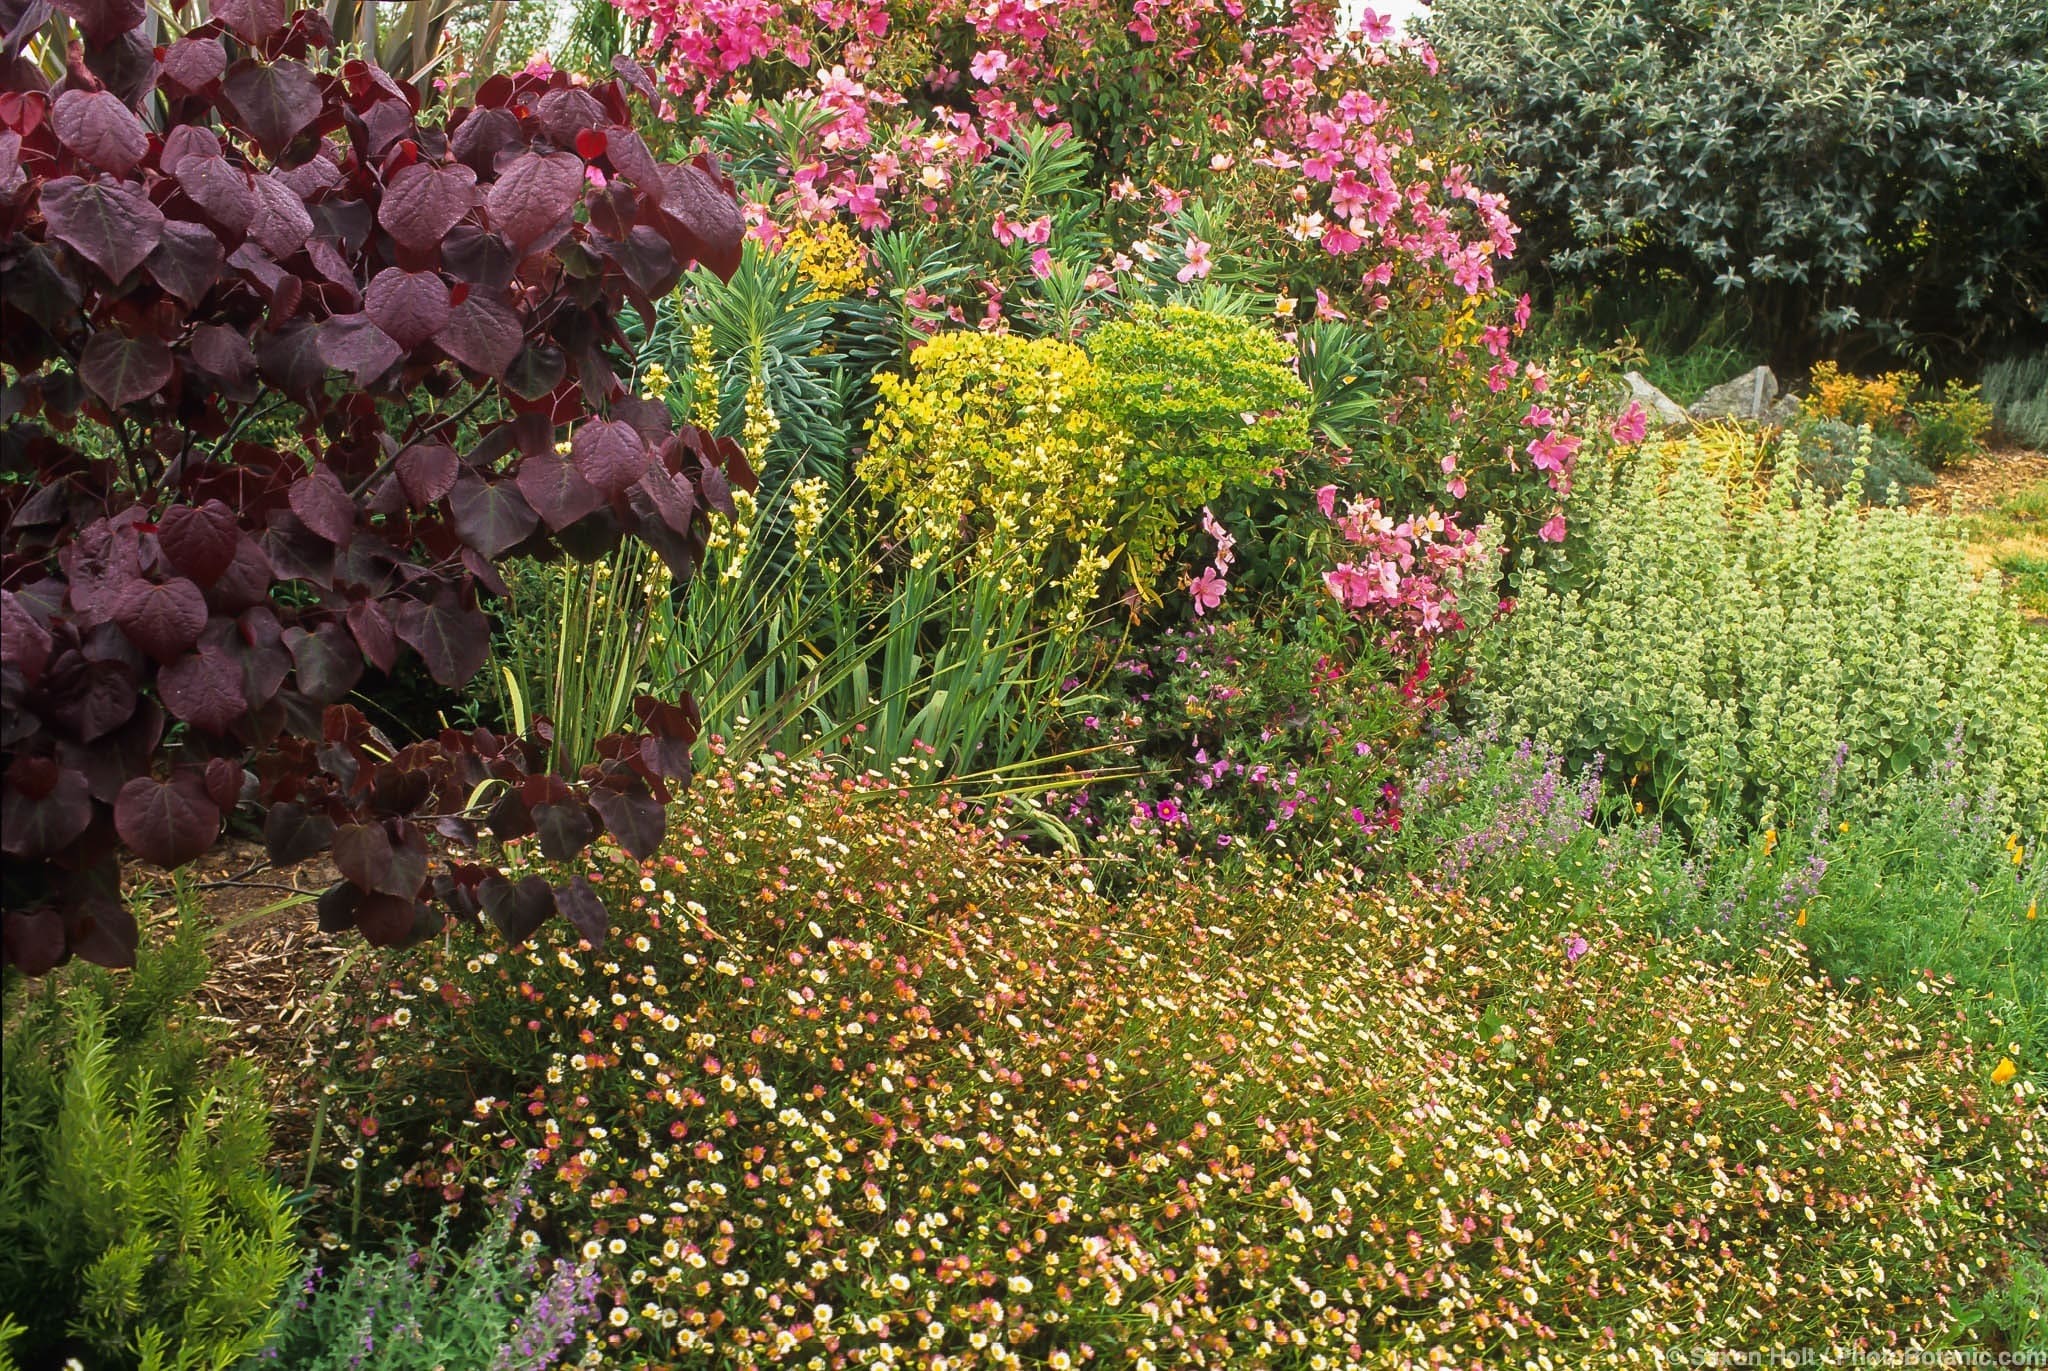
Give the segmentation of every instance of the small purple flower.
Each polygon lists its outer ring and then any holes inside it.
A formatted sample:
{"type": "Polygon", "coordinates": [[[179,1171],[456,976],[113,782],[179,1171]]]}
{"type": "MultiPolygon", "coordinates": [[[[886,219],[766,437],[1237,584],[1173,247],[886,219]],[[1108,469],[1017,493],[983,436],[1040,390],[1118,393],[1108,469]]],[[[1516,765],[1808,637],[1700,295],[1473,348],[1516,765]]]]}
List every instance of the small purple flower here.
{"type": "Polygon", "coordinates": [[[1568,963],[1574,963],[1586,954],[1589,949],[1589,945],[1583,937],[1574,934],[1569,940],[1566,947],[1566,954],[1568,963]]]}

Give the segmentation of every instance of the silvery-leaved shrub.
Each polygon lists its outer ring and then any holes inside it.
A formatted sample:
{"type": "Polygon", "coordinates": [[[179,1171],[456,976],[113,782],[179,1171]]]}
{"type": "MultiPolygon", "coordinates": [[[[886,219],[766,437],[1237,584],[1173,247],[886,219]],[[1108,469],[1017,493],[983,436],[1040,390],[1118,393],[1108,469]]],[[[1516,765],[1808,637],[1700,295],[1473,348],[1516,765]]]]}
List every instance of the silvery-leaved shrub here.
{"type": "Polygon", "coordinates": [[[1492,115],[1526,254],[1563,279],[1657,294],[1738,299],[1774,353],[1806,356],[1860,330],[1861,340],[1911,352],[1938,336],[1946,353],[2023,329],[2041,319],[2048,262],[2048,12],[2037,0],[1910,0],[1878,6],[1851,0],[1572,0],[1440,0],[1428,30],[1456,87],[1492,115]]]}
{"type": "Polygon", "coordinates": [[[1616,783],[1695,830],[1711,819],[1765,819],[1803,801],[1848,749],[1834,782],[1845,805],[1873,798],[1910,770],[1953,755],[1972,785],[1997,789],[2002,817],[2036,833],[2048,826],[2048,640],[2028,629],[1996,577],[1971,573],[1954,526],[1936,515],[1902,509],[1857,509],[1854,499],[1830,501],[1800,479],[1796,435],[1782,442],[1768,492],[1751,483],[1747,446],[1721,432],[1582,465],[1566,563],[1545,573],[1525,569],[1515,612],[1478,646],[1471,707],[1510,736],[1531,735],[1581,762],[1601,752],[1616,783]]]}

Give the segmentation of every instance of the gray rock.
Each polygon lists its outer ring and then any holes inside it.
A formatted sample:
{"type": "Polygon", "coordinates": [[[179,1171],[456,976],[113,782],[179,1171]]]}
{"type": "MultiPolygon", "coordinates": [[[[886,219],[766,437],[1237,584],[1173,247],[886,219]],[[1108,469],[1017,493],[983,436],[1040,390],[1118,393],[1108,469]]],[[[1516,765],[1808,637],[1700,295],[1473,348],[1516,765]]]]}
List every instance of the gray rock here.
{"type": "Polygon", "coordinates": [[[1781,393],[1777,378],[1767,366],[1761,366],[1710,389],[1688,412],[1693,421],[1732,419],[1754,422],[1777,422],[1775,407],[1781,393]]]}
{"type": "Polygon", "coordinates": [[[1628,394],[1622,400],[1621,409],[1625,410],[1629,401],[1640,403],[1646,413],[1649,425],[1653,428],[1672,428],[1681,431],[1690,428],[1692,421],[1685,409],[1649,381],[1639,371],[1629,371],[1624,378],[1628,386],[1628,394]]]}

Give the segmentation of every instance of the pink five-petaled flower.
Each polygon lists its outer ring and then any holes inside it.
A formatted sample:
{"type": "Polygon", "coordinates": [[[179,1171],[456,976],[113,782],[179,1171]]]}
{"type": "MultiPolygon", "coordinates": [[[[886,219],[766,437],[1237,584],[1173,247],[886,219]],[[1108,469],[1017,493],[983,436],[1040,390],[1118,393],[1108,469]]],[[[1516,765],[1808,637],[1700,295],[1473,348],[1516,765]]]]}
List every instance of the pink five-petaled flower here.
{"type": "Polygon", "coordinates": [[[1201,577],[1190,581],[1189,592],[1194,604],[1195,613],[1198,617],[1220,605],[1228,588],[1227,583],[1213,565],[1205,570],[1201,577]]]}
{"type": "Polygon", "coordinates": [[[1210,273],[1212,265],[1209,256],[1211,244],[1190,235],[1186,247],[1187,262],[1176,274],[1176,278],[1182,285],[1199,278],[1204,278],[1210,273]]]}
{"type": "Polygon", "coordinates": [[[1569,939],[1565,950],[1568,963],[1574,963],[1586,954],[1589,949],[1589,944],[1583,937],[1575,935],[1569,939]]]}
{"type": "Polygon", "coordinates": [[[1316,499],[1319,510],[1327,518],[1335,519],[1334,512],[1337,488],[1334,484],[1321,486],[1316,492],[1316,499]]]}
{"type": "Polygon", "coordinates": [[[1562,511],[1552,514],[1552,517],[1539,529],[1539,536],[1542,540],[1554,543],[1562,542],[1566,535],[1566,525],[1562,511]]]}
{"type": "Polygon", "coordinates": [[[969,63],[970,73],[978,80],[986,84],[992,84],[1010,63],[1006,53],[1000,49],[991,49],[976,53],[969,63]]]}
{"type": "Polygon", "coordinates": [[[1632,444],[1642,441],[1647,431],[1647,417],[1640,402],[1632,400],[1628,408],[1611,426],[1610,431],[1616,442],[1624,444],[1632,444]]]}
{"type": "Polygon", "coordinates": [[[1053,269],[1053,261],[1048,248],[1040,247],[1033,251],[1030,261],[1030,268],[1034,277],[1041,279],[1049,277],[1053,269]]]}

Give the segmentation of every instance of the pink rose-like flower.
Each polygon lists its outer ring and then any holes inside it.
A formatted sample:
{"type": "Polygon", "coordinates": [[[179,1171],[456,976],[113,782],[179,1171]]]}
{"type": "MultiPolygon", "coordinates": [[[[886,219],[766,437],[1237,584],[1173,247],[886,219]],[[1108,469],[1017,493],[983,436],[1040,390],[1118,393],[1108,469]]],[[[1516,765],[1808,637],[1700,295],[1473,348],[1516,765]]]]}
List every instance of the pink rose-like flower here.
{"type": "Polygon", "coordinates": [[[1564,540],[1566,533],[1565,519],[1561,511],[1552,515],[1539,531],[1539,537],[1547,542],[1558,543],[1564,540]]]}
{"type": "Polygon", "coordinates": [[[1202,240],[1191,236],[1188,240],[1186,250],[1187,262],[1176,274],[1176,278],[1182,285],[1199,278],[1204,278],[1210,273],[1212,265],[1209,257],[1210,245],[1202,240]]]}
{"type": "Polygon", "coordinates": [[[1198,617],[1219,606],[1227,592],[1228,584],[1212,565],[1205,570],[1201,578],[1190,581],[1189,590],[1198,617]]]}
{"type": "Polygon", "coordinates": [[[1040,279],[1048,278],[1052,271],[1053,263],[1049,249],[1041,247],[1034,250],[1030,258],[1032,275],[1040,279]]]}
{"type": "Polygon", "coordinates": [[[1627,410],[1611,425],[1610,432],[1618,443],[1629,444],[1640,442],[1647,432],[1647,417],[1639,401],[1631,401],[1627,410]]]}
{"type": "Polygon", "coordinates": [[[1009,59],[1006,53],[1000,49],[992,49],[976,53],[969,63],[969,70],[974,77],[985,84],[991,84],[1009,66],[1009,59]]]}

